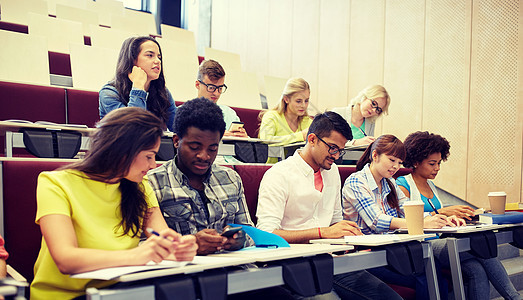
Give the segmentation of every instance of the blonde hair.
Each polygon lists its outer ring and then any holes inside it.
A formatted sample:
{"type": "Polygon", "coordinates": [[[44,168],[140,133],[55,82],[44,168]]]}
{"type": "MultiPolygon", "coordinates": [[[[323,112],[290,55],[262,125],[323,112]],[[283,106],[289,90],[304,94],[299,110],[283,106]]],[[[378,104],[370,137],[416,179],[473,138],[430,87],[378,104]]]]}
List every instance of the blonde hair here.
{"type": "MultiPolygon", "coordinates": [[[[387,91],[383,86],[379,85],[372,85],[367,87],[358,93],[358,95],[350,100],[350,107],[361,103],[367,99],[372,99],[384,97],[386,101],[386,105],[382,108],[383,112],[381,115],[388,114],[388,109],[391,100],[389,95],[387,91]]],[[[371,118],[372,119],[378,118],[380,115],[371,118]]]]}
{"type": "MultiPolygon", "coordinates": [[[[306,91],[306,90],[310,91],[310,87],[307,81],[302,78],[290,78],[286,83],[280,99],[280,103],[273,109],[279,112],[277,113],[283,114],[286,112],[288,104],[285,102],[284,98],[286,97],[290,99],[293,95],[299,92],[306,91]]],[[[304,116],[308,116],[307,111],[304,116]]],[[[301,120],[302,116],[300,119],[301,120]]]]}
{"type": "MultiPolygon", "coordinates": [[[[280,114],[284,114],[287,110],[288,104],[285,102],[284,97],[290,98],[296,93],[308,90],[310,92],[310,87],[307,81],[302,78],[290,78],[286,83],[281,97],[278,105],[272,109],[276,111],[280,114]]],[[[257,118],[261,121],[266,111],[262,109],[257,118]]],[[[304,115],[298,117],[298,121],[300,124],[304,117],[309,117],[306,110],[304,115]]]]}

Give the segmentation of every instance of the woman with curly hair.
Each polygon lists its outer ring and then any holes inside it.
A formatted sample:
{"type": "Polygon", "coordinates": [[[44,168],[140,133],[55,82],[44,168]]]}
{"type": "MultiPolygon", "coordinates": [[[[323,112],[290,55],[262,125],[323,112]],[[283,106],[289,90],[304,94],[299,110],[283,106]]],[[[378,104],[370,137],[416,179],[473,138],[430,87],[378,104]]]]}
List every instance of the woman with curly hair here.
{"type": "MultiPolygon", "coordinates": [[[[469,218],[474,215],[474,211],[471,207],[464,205],[458,205],[443,207],[440,198],[432,181],[437,176],[442,161],[446,161],[449,155],[450,144],[446,139],[439,135],[427,132],[418,131],[409,135],[405,141],[406,157],[402,165],[413,169],[412,173],[398,178],[396,182],[404,194],[412,200],[422,200],[425,204],[425,213],[435,214],[429,203],[431,201],[439,213],[450,217],[469,218]]],[[[464,251],[460,256],[462,271],[467,299],[489,299],[490,293],[490,282],[505,299],[521,299],[509,278],[505,269],[497,258],[483,259],[474,256],[464,251]]],[[[432,245],[435,256],[443,266],[449,267],[449,257],[446,243],[442,241],[436,241],[432,245]]]]}
{"type": "Polygon", "coordinates": [[[166,87],[164,78],[161,49],[159,44],[154,38],[147,36],[129,38],[123,42],[118,59],[115,78],[103,86],[99,93],[99,112],[101,120],[108,113],[113,110],[123,107],[139,107],[147,110],[151,112],[163,121],[165,129],[173,130],[173,124],[176,107],[172,96],[166,87]]]}
{"type": "Polygon", "coordinates": [[[406,196],[411,198],[411,200],[422,200],[425,204],[425,211],[433,215],[435,214],[428,201],[429,199],[441,215],[454,216],[470,220],[474,213],[474,209],[466,205],[456,205],[443,207],[432,180],[436,177],[440,169],[441,162],[446,161],[449,155],[450,144],[447,140],[439,135],[419,131],[409,135],[404,142],[407,153],[403,166],[412,169],[412,173],[408,175],[399,177],[397,183],[406,196]],[[410,191],[417,191],[412,196],[410,191]],[[420,194],[420,199],[417,198],[420,194]]]}

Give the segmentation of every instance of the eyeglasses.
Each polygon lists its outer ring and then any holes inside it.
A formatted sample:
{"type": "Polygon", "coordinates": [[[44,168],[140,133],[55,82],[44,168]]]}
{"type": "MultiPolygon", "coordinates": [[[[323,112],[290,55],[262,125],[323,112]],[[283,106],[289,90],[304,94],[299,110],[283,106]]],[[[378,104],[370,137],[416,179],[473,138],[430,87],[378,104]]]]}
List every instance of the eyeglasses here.
{"type": "Polygon", "coordinates": [[[376,101],[373,99],[368,99],[371,101],[372,109],[373,107],[378,115],[379,115],[383,112],[382,108],[379,107],[377,101],[376,101]]]}
{"type": "Polygon", "coordinates": [[[220,94],[226,93],[224,92],[227,90],[227,86],[225,84],[218,86],[211,84],[204,83],[203,81],[199,80],[198,80],[200,83],[206,86],[208,92],[213,93],[214,93],[217,89],[220,94]]]}
{"type": "Polygon", "coordinates": [[[324,143],[325,145],[329,147],[329,151],[328,149],[329,154],[334,155],[338,153],[340,157],[344,155],[347,152],[343,149],[339,149],[338,147],[334,146],[331,145],[326,142],[318,136],[316,135],[318,139],[324,143]]]}

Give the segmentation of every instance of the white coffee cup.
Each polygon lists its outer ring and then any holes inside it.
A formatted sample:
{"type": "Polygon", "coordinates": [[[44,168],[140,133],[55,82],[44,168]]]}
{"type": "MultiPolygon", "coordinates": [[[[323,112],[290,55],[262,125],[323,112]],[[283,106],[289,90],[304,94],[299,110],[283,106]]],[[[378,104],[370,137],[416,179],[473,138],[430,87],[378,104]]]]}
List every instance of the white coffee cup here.
{"type": "Polygon", "coordinates": [[[409,236],[410,235],[419,235],[424,233],[423,228],[423,223],[424,203],[420,201],[406,201],[403,205],[403,209],[404,209],[407,226],[409,236]]]}
{"type": "Polygon", "coordinates": [[[507,196],[505,192],[489,192],[488,196],[489,198],[490,205],[492,214],[505,214],[506,196],[507,196]]]}

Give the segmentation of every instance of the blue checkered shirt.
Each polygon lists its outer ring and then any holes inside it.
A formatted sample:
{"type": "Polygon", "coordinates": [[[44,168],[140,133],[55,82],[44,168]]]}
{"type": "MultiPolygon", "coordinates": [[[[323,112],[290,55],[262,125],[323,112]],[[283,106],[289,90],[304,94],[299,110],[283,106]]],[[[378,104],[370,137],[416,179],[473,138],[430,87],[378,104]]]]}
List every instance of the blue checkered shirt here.
{"type": "Polygon", "coordinates": [[[394,185],[399,200],[400,208],[399,212],[390,206],[386,200],[387,195],[392,191],[384,178],[382,178],[381,183],[382,189],[381,194],[367,163],[363,169],[350,175],[347,179],[342,190],[343,198],[343,215],[344,219],[356,222],[364,234],[377,233],[381,233],[389,231],[391,221],[394,217],[399,218],[404,217],[403,208],[403,202],[408,199],[399,188],[392,177],[390,180],[394,185]]]}

